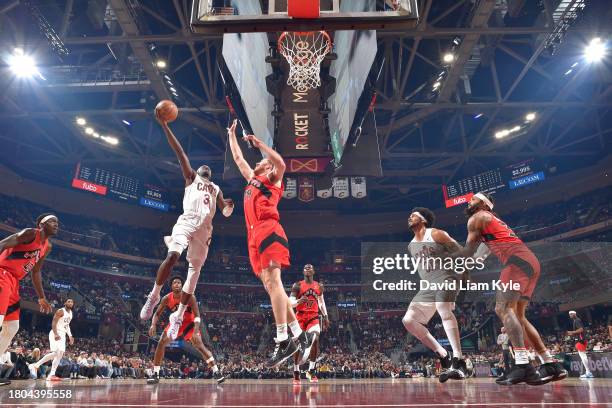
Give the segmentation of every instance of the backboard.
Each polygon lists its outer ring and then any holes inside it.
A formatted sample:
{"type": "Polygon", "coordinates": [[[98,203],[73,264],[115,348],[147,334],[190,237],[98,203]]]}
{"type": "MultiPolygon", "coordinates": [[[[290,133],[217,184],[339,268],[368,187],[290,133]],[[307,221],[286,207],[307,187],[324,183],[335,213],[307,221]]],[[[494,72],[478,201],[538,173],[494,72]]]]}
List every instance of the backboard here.
{"type": "Polygon", "coordinates": [[[195,33],[210,34],[262,32],[302,31],[368,30],[403,29],[413,29],[418,22],[418,7],[417,0],[368,0],[365,6],[355,7],[352,0],[308,0],[318,4],[318,16],[307,18],[295,18],[290,15],[291,2],[295,1],[303,4],[307,0],[194,0],[192,5],[191,26],[195,33]]]}

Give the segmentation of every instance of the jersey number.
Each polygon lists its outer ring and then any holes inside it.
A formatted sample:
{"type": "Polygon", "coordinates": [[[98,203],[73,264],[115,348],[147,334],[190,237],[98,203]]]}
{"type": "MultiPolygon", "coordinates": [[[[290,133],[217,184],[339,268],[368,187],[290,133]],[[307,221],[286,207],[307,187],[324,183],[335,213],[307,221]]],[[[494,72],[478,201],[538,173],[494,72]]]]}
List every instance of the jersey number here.
{"type": "Polygon", "coordinates": [[[499,219],[496,220],[498,220],[500,225],[507,229],[509,237],[516,238],[518,238],[518,236],[508,227],[506,223],[499,219]]]}
{"type": "Polygon", "coordinates": [[[209,194],[205,194],[204,199],[204,201],[203,199],[205,205],[209,206],[210,205],[211,197],[209,194]]]}

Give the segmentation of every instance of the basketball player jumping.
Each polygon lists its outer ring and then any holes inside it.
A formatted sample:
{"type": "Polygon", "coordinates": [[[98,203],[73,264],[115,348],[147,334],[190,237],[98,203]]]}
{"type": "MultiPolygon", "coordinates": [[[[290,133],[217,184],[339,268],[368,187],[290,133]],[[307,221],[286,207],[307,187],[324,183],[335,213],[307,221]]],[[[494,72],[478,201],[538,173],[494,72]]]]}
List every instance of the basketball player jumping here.
{"type": "MultiPolygon", "coordinates": [[[[208,366],[213,372],[213,377],[218,383],[222,383],[225,379],[216,365],[215,360],[212,354],[204,345],[201,336],[200,327],[201,321],[199,309],[195,296],[190,296],[189,305],[185,311],[184,318],[179,330],[178,339],[191,342],[208,366]]],[[[148,333],[151,337],[155,336],[157,324],[165,310],[176,311],[179,306],[181,298],[181,289],[183,285],[183,280],[179,277],[172,277],[171,282],[172,292],[164,296],[154,316],[148,333]]],[[[159,381],[159,374],[166,348],[171,341],[167,333],[170,326],[167,325],[156,348],[153,361],[154,367],[154,376],[146,381],[149,384],[157,384],[159,381]]]]}
{"type": "Polygon", "coordinates": [[[201,269],[206,259],[212,235],[212,220],[218,207],[227,218],[231,215],[234,205],[231,199],[225,199],[219,187],[211,181],[211,169],[205,165],[199,167],[197,171],[192,168],[189,160],[180,143],[169,127],[167,123],[158,118],[160,124],[172,149],[175,153],[181,166],[185,182],[185,191],[183,201],[183,213],[178,219],[172,230],[172,235],[165,237],[165,242],[168,248],[168,255],[158,269],[155,283],[140,313],[140,319],[145,320],[150,319],[154,309],[160,300],[160,291],[183,251],[187,248],[187,260],[189,264],[187,278],[182,289],[181,301],[176,312],[171,315],[168,335],[173,341],[177,337],[178,331],[181,326],[184,312],[197,285],[201,269]]]}
{"type": "MultiPolygon", "coordinates": [[[[323,286],[312,278],[315,272],[314,267],[310,264],[306,264],[303,269],[304,280],[294,283],[289,299],[292,306],[297,309],[296,316],[301,329],[313,335],[312,348],[308,357],[309,363],[309,368],[307,372],[307,376],[311,383],[319,382],[316,373],[316,360],[319,353],[319,341],[321,330],[321,326],[319,320],[319,313],[321,314],[324,331],[329,327],[329,321],[323,293],[323,286]]],[[[297,385],[300,384],[300,370],[298,356],[294,355],[294,376],[293,383],[297,385]]]]}
{"type": "Polygon", "coordinates": [[[70,329],[70,325],[73,315],[74,300],[68,298],[64,304],[63,308],[57,310],[52,321],[52,328],[49,334],[50,352],[35,363],[27,365],[32,373],[36,373],[40,366],[53,359],[52,366],[46,381],[61,381],[60,377],[56,376],[56,371],[66,350],[66,335],[69,339],[70,345],[74,345],[74,339],[70,329]]]}
{"type": "Polygon", "coordinates": [[[496,380],[500,385],[511,385],[523,382],[532,385],[538,385],[567,378],[567,372],[559,363],[555,362],[534,326],[527,320],[525,313],[540,274],[540,265],[536,256],[510,228],[492,212],[495,203],[491,195],[480,192],[472,197],[466,209],[466,214],[470,217],[467,224],[468,234],[466,247],[449,255],[453,257],[472,257],[483,241],[490,251],[499,259],[503,266],[499,282],[507,284],[511,282],[520,286],[518,290],[500,290],[497,294],[495,311],[506,329],[515,354],[515,363],[509,373],[496,380]],[[542,362],[537,372],[529,362],[529,355],[526,345],[527,340],[535,350],[542,362]]]}
{"type": "Polygon", "coordinates": [[[281,280],[281,268],[290,265],[288,240],[282,227],[279,222],[280,217],[277,207],[282,195],[285,166],[283,158],[275,151],[253,135],[245,136],[245,140],[250,141],[254,147],[259,149],[268,157],[263,159],[252,169],[244,158],[235,133],[237,121],[235,119],[228,131],[229,143],[234,159],[241,173],[248,183],[245,188],[244,207],[247,232],[249,257],[254,273],[262,282],[270,298],[277,329],[275,349],[267,363],[268,367],[276,367],[299,351],[302,357],[301,364],[307,361],[312,343],[312,337],[301,329],[281,280]],[[293,335],[293,339],[288,337],[288,326],[293,335]]]}
{"type": "MultiPolygon", "coordinates": [[[[36,228],[27,228],[0,241],[0,325],[2,329],[0,333],[0,355],[5,353],[11,341],[19,329],[20,302],[19,289],[19,283],[30,271],[33,285],[38,297],[38,302],[41,312],[50,313],[52,308],[45,296],[42,284],[41,270],[45,257],[51,252],[51,245],[48,239],[57,234],[59,227],[58,218],[52,214],[41,214],[36,221],[36,228]]],[[[10,380],[1,378],[0,385],[10,385],[10,380]]]]}
{"type": "MultiPolygon", "coordinates": [[[[464,379],[467,371],[462,355],[458,325],[456,318],[453,312],[458,290],[420,290],[412,300],[405,315],[402,320],[405,328],[438,356],[441,366],[445,370],[440,374],[439,381],[443,383],[449,379],[464,379]],[[426,326],[437,311],[440,317],[452,349],[452,358],[444,347],[431,335],[426,326]]],[[[419,207],[413,209],[408,219],[408,225],[415,236],[409,244],[409,250],[413,258],[421,259],[418,269],[419,278],[430,283],[440,284],[462,278],[452,270],[438,269],[426,262],[427,258],[437,251],[445,250],[455,251],[461,248],[444,230],[433,228],[435,220],[435,214],[427,208],[419,207]]]]}

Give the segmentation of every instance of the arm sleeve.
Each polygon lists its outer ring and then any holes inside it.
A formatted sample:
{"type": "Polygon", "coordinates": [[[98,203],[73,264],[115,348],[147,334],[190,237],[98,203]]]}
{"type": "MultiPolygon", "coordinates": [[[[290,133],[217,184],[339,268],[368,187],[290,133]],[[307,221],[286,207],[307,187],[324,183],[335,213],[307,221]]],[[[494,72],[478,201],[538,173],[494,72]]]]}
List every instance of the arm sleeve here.
{"type": "Polygon", "coordinates": [[[328,316],[325,302],[323,293],[322,295],[318,296],[317,302],[318,300],[319,309],[320,309],[323,316],[326,317],[328,316]]]}

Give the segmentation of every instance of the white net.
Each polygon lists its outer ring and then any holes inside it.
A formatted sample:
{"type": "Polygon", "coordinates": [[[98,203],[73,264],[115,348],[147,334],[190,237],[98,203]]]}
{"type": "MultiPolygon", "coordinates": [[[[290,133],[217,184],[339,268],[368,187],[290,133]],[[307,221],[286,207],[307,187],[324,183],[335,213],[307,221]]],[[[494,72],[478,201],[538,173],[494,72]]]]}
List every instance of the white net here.
{"type": "Polygon", "coordinates": [[[285,58],[289,64],[290,68],[287,84],[293,87],[296,91],[304,93],[313,88],[317,88],[321,85],[320,74],[320,70],[321,64],[326,55],[331,51],[332,45],[331,39],[325,31],[316,31],[312,32],[284,32],[279,39],[279,51],[285,58]]]}

